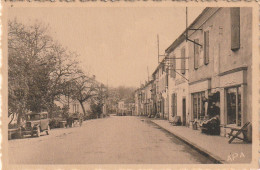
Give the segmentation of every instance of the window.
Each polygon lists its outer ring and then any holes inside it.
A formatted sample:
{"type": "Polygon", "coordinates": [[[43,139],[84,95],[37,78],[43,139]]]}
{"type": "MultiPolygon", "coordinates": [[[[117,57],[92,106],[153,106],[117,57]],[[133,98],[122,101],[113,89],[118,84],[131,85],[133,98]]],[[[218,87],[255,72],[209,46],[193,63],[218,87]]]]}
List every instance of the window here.
{"type": "Polygon", "coordinates": [[[167,89],[168,87],[168,71],[169,71],[167,67],[166,72],[165,82],[167,89]]]}
{"type": "Polygon", "coordinates": [[[206,103],[202,102],[203,97],[205,97],[205,92],[197,92],[199,93],[194,93],[192,94],[193,110],[193,118],[196,119],[196,118],[199,119],[200,119],[200,118],[205,116],[205,104],[206,103]]]}
{"type": "Polygon", "coordinates": [[[231,50],[233,50],[234,51],[239,49],[240,47],[240,8],[238,7],[232,7],[230,8],[231,24],[231,50]]]}
{"type": "Polygon", "coordinates": [[[209,62],[209,31],[205,31],[204,34],[204,63],[206,66],[209,62]]]}
{"type": "MultiPolygon", "coordinates": [[[[199,63],[199,52],[200,48],[199,50],[200,46],[194,43],[194,69],[198,69],[199,63]]],[[[197,39],[193,40],[197,43],[199,43],[199,40],[197,39]]]]}
{"type": "Polygon", "coordinates": [[[184,74],[185,74],[186,69],[185,71],[186,67],[185,69],[185,47],[183,47],[181,51],[181,59],[182,57],[181,62],[181,73],[184,74]]]}
{"type": "Polygon", "coordinates": [[[230,88],[227,88],[226,91],[226,95],[227,117],[227,124],[236,124],[237,126],[241,126],[241,87],[234,87],[230,88]]]}
{"type": "Polygon", "coordinates": [[[172,95],[172,117],[176,116],[177,114],[177,95],[178,94],[174,93],[172,95]]]}
{"type": "Polygon", "coordinates": [[[73,112],[75,113],[79,111],[79,105],[77,104],[73,104],[73,112]]]}

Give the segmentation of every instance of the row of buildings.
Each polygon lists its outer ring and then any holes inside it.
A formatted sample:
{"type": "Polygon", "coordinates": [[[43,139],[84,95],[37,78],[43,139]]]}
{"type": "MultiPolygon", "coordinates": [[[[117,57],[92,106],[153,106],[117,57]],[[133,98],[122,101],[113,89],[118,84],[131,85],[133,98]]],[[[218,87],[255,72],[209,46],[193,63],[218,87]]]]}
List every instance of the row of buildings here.
{"type": "Polygon", "coordinates": [[[127,102],[126,100],[121,100],[119,101],[118,102],[117,108],[116,110],[116,114],[119,116],[132,116],[134,112],[135,108],[135,104],[131,102],[127,102]]]}
{"type": "Polygon", "coordinates": [[[252,8],[247,7],[243,8],[234,7],[230,8],[225,7],[223,8],[213,7],[215,8],[205,8],[202,12],[166,50],[163,58],[159,63],[152,75],[152,79],[147,82],[135,91],[135,115],[140,115],[147,116],[152,115],[172,121],[176,116],[180,117],[182,125],[186,126],[190,126],[191,122],[204,119],[208,112],[207,102],[209,98],[213,99],[218,105],[220,114],[221,136],[226,136],[229,127],[242,127],[247,121],[252,122],[252,23],[252,8]]]}

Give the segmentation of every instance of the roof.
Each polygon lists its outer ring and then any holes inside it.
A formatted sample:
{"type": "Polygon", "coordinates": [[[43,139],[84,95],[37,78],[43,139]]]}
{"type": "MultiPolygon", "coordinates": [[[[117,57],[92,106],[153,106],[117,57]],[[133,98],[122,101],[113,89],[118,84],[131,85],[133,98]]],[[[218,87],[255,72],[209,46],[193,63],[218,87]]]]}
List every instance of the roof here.
{"type": "Polygon", "coordinates": [[[186,31],[192,28],[196,23],[207,11],[211,9],[212,8],[209,7],[205,8],[197,18],[190,24],[178,38],[165,50],[166,53],[170,53],[171,52],[181,43],[186,39],[185,35],[186,31]]]}
{"type": "Polygon", "coordinates": [[[165,59],[165,58],[161,61],[163,62],[160,62],[158,66],[157,66],[155,70],[152,74],[153,76],[161,66],[165,59]]]}

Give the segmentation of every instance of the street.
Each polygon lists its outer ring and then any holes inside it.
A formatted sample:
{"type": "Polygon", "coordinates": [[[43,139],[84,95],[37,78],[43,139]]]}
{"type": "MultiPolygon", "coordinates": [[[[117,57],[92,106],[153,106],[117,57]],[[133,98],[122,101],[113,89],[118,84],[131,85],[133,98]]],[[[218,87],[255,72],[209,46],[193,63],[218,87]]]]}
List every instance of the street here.
{"type": "Polygon", "coordinates": [[[44,133],[38,138],[34,137],[35,138],[28,137],[23,139],[9,140],[9,162],[13,164],[185,164],[212,163],[209,159],[194,150],[157,126],[145,118],[129,116],[111,116],[107,118],[91,120],[85,121],[81,127],[58,129],[51,130],[49,136],[44,133]]]}

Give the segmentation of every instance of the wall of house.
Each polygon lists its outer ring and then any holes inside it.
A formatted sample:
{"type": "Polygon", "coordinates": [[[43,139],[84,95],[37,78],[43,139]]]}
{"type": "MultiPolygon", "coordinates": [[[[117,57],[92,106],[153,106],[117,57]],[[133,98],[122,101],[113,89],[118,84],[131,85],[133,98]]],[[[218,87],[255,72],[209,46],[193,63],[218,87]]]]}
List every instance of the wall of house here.
{"type": "MultiPolygon", "coordinates": [[[[176,72],[180,73],[182,76],[176,73],[176,77],[174,78],[169,75],[171,74],[168,75],[169,81],[169,86],[168,90],[169,96],[169,120],[172,121],[173,119],[172,113],[174,108],[173,109],[172,102],[172,94],[175,93],[177,94],[177,116],[179,116],[181,117],[181,121],[183,121],[183,100],[185,97],[186,101],[186,123],[190,122],[189,121],[189,112],[190,114],[189,107],[189,90],[188,81],[185,79],[189,79],[189,73],[187,69],[185,72],[185,74],[182,74],[181,70],[178,69],[181,69],[181,59],[177,59],[175,60],[176,64],[176,72]]],[[[169,57],[172,57],[181,58],[181,51],[184,47],[185,49],[185,57],[188,57],[188,44],[185,40],[175,49],[169,55],[169,57]]],[[[188,69],[189,65],[189,60],[186,59],[185,62],[185,68],[188,69]]]]}
{"type": "MultiPolygon", "coordinates": [[[[75,113],[75,111],[77,111],[82,114],[83,114],[83,110],[79,102],[75,100],[69,99],[69,102],[68,102],[68,98],[64,96],[60,96],[60,100],[58,101],[53,102],[58,106],[62,108],[68,105],[68,103],[69,103],[69,114],[71,114],[75,113]],[[76,110],[75,110],[75,106],[76,106],[76,110]]],[[[87,113],[90,109],[90,104],[87,102],[85,102],[84,105],[85,110],[87,113]]]]}
{"type": "MultiPolygon", "coordinates": [[[[221,124],[227,124],[226,88],[234,86],[241,86],[242,90],[241,95],[242,93],[242,124],[252,119],[251,96],[252,98],[252,71],[251,67],[252,61],[252,8],[240,8],[240,48],[236,51],[231,51],[231,25],[230,8],[212,8],[208,13],[209,18],[204,18],[196,24],[195,23],[194,28],[201,28],[203,31],[196,31],[190,35],[190,40],[199,39],[199,43],[204,47],[204,31],[209,31],[209,62],[206,66],[203,62],[204,53],[203,48],[200,48],[200,60],[198,69],[194,69],[194,44],[190,42],[189,47],[190,62],[189,65],[190,89],[192,89],[191,93],[197,89],[206,92],[206,98],[208,93],[220,92],[220,114],[221,124]]],[[[227,133],[225,129],[222,129],[222,136],[227,133]]],[[[192,110],[192,102],[190,106],[192,110]]]]}

